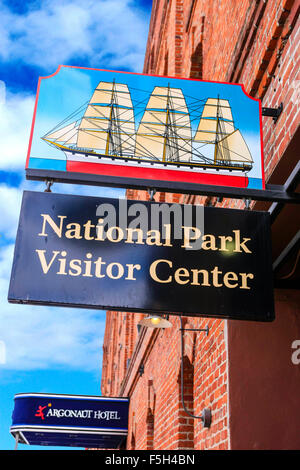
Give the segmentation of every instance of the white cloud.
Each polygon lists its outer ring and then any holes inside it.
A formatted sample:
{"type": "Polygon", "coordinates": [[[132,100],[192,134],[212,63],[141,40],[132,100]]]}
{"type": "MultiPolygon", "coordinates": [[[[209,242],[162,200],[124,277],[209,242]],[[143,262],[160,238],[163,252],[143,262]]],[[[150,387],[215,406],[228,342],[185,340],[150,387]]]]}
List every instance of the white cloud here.
{"type": "MultiPolygon", "coordinates": [[[[98,372],[101,366],[102,344],[105,322],[104,312],[95,310],[11,304],[7,301],[14,249],[13,241],[17,231],[22,195],[22,187],[16,188],[0,184],[0,233],[3,241],[11,240],[9,244],[2,246],[0,238],[0,347],[5,350],[5,361],[0,360],[0,369],[19,370],[29,370],[61,367],[98,372]]],[[[96,188],[57,184],[58,192],[69,192],[73,194],[84,193],[91,195],[96,188]]],[[[34,183],[34,190],[44,190],[43,183],[34,183]]]]}
{"type": "MultiPolygon", "coordinates": [[[[102,344],[105,322],[105,314],[101,311],[69,308],[10,304],[7,299],[13,258],[14,246],[12,242],[16,235],[22,196],[22,187],[16,188],[0,184],[0,233],[3,241],[11,240],[9,244],[3,246],[0,239],[0,346],[5,350],[5,361],[0,360],[0,369],[19,370],[28,370],[64,367],[74,369],[98,372],[101,365],[102,344]]],[[[68,185],[57,185],[61,192],[67,192],[68,185]]],[[[75,195],[81,188],[75,187],[70,186],[70,192],[75,195]]],[[[42,183],[36,183],[34,190],[44,190],[42,183]]],[[[90,191],[90,195],[94,188],[82,187],[82,193],[90,191]]]]}
{"type": "Polygon", "coordinates": [[[13,244],[0,249],[0,341],[5,350],[5,363],[0,363],[0,369],[17,370],[30,370],[62,367],[73,369],[98,372],[101,365],[101,355],[105,321],[105,314],[101,311],[95,311],[64,308],[9,304],[7,300],[8,289],[13,256],[13,244]]]}
{"type": "MultiPolygon", "coordinates": [[[[116,69],[127,68],[138,72],[142,71],[149,19],[133,6],[134,2],[127,0],[85,0],[44,0],[38,9],[30,10],[25,14],[19,15],[9,10],[0,0],[0,13],[1,17],[0,30],[0,58],[4,61],[23,63],[40,67],[47,75],[56,71],[59,64],[66,64],[78,57],[78,67],[82,60],[91,67],[116,69]]],[[[7,92],[5,98],[5,85],[0,80],[0,137],[1,143],[0,170],[16,170],[24,168],[26,159],[35,99],[34,94],[14,93],[7,92]]]]}
{"type": "Polygon", "coordinates": [[[26,158],[28,146],[35,99],[33,95],[18,93],[14,94],[9,92],[5,93],[5,88],[3,82],[0,82],[2,99],[0,101],[0,139],[1,143],[0,170],[8,170],[13,171],[25,167],[26,158]]]}
{"type": "MultiPolygon", "coordinates": [[[[46,74],[56,71],[58,64],[67,64],[76,57],[80,63],[82,57],[91,67],[102,68],[114,68],[125,67],[135,71],[141,71],[148,28],[148,18],[143,17],[129,0],[46,0],[42,2],[40,7],[21,15],[12,12],[0,2],[0,40],[1,44],[0,57],[3,61],[17,62],[45,68],[46,74]]],[[[0,369],[17,370],[29,370],[62,367],[98,372],[101,365],[101,347],[105,321],[104,312],[96,311],[50,307],[9,304],[7,298],[14,247],[12,243],[17,229],[23,187],[38,190],[44,190],[43,184],[24,182],[17,189],[0,183],[0,232],[9,245],[4,246],[0,244],[0,344],[5,347],[5,364],[0,363],[0,369]]],[[[1,143],[0,170],[24,172],[35,99],[33,94],[5,92],[4,83],[0,81],[0,135],[1,143]]],[[[54,191],[79,194],[115,196],[119,193],[111,189],[94,188],[86,186],[80,188],[67,185],[55,185],[54,191]]]]}
{"type": "Polygon", "coordinates": [[[0,236],[7,240],[14,240],[16,234],[19,216],[20,207],[21,205],[22,191],[18,188],[8,186],[4,184],[0,184],[0,236]]]}
{"type": "Polygon", "coordinates": [[[106,61],[109,55],[111,65],[127,66],[135,71],[141,71],[143,63],[145,47],[148,30],[148,18],[133,6],[133,2],[126,0],[85,0],[47,0],[42,2],[39,9],[30,10],[25,14],[19,16],[3,6],[0,10],[3,26],[0,30],[0,38],[5,47],[1,47],[0,54],[3,60],[20,60],[29,64],[45,68],[53,67],[54,72],[59,64],[66,64],[74,57],[87,59],[92,66],[101,68],[101,62],[106,61]]]}

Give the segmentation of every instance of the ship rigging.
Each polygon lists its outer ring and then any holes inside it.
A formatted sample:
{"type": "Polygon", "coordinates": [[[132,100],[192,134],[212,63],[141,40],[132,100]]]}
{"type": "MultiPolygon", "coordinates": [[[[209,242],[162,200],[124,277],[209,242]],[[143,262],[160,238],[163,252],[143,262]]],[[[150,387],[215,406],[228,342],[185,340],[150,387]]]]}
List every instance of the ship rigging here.
{"type": "Polygon", "coordinates": [[[181,167],[196,171],[205,170],[246,173],[252,169],[253,159],[241,132],[235,126],[229,101],[219,97],[201,100],[190,97],[187,106],[186,97],[180,88],[155,86],[151,93],[141,90],[137,91],[147,93],[146,98],[135,102],[127,84],[101,81],[93,92],[91,99],[41,138],[50,145],[64,152],[68,160],[102,162],[125,162],[137,163],[150,162],[166,166],[170,169],[181,167]]]}

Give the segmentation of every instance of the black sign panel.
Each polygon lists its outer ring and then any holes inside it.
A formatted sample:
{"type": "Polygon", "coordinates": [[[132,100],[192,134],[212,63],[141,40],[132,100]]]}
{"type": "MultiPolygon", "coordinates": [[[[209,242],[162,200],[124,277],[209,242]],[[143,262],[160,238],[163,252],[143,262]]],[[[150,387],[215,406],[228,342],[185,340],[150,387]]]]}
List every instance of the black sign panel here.
{"type": "Polygon", "coordinates": [[[186,205],[166,204],[47,193],[24,192],[14,257],[8,300],[12,302],[115,310],[134,312],[157,313],[263,321],[272,321],[274,317],[269,217],[268,213],[186,205]]]}

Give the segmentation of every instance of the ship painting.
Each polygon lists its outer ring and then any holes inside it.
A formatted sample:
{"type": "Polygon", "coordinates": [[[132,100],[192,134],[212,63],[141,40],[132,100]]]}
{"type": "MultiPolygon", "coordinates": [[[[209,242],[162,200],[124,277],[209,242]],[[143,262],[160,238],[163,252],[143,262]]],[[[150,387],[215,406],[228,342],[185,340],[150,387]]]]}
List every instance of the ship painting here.
{"type": "Polygon", "coordinates": [[[211,97],[200,100],[194,99],[191,106],[192,111],[188,106],[182,89],[168,86],[154,86],[148,95],[143,106],[133,105],[132,94],[127,84],[121,83],[100,81],[89,100],[75,121],[76,114],[65,120],[43,136],[43,141],[65,153],[67,164],[66,171],[136,178],[151,180],[166,180],[241,187],[247,187],[248,183],[247,173],[253,168],[253,159],[242,133],[235,126],[229,101],[223,97],[211,97]]]}

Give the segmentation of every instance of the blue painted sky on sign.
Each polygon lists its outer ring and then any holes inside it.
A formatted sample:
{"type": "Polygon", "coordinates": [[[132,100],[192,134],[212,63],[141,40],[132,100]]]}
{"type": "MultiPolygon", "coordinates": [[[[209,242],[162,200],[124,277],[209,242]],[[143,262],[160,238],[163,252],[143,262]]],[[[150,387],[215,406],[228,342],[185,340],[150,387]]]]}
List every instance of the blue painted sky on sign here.
{"type": "Polygon", "coordinates": [[[62,67],[54,76],[41,80],[37,110],[31,152],[31,156],[37,158],[47,158],[51,157],[61,160],[65,160],[64,154],[41,140],[40,138],[78,109],[82,107],[82,115],[88,101],[92,95],[93,91],[101,80],[128,84],[134,106],[138,105],[135,110],[136,126],[142,116],[149,97],[155,86],[169,86],[182,89],[188,106],[191,111],[192,130],[196,130],[206,98],[216,98],[227,99],[231,107],[236,128],[240,130],[245,139],[254,160],[253,169],[247,174],[251,178],[261,178],[261,170],[260,125],[259,116],[259,103],[246,95],[240,85],[224,84],[209,82],[160,77],[156,77],[116,72],[70,68],[62,67]],[[196,111],[196,100],[199,100],[199,107],[196,111]]]}

